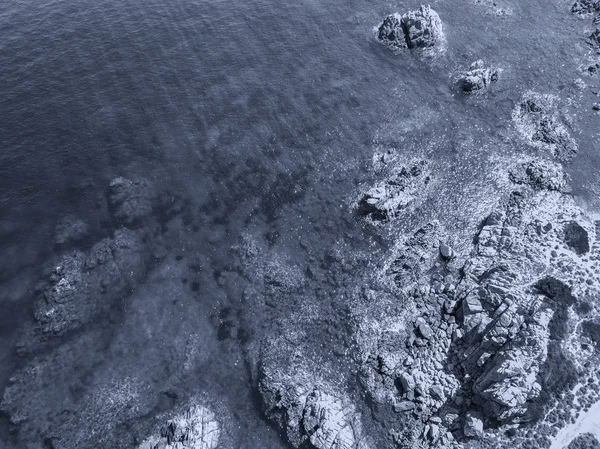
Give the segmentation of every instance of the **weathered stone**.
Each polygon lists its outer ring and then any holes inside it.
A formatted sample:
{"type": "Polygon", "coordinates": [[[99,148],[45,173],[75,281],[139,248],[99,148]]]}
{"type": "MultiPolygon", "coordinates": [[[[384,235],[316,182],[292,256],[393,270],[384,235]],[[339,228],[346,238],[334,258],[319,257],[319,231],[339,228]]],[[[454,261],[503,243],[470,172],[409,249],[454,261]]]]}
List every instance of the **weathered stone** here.
{"type": "Polygon", "coordinates": [[[463,431],[464,435],[468,437],[475,437],[473,438],[481,437],[483,433],[483,421],[481,415],[473,412],[469,412],[466,417],[464,426],[463,431]]]}

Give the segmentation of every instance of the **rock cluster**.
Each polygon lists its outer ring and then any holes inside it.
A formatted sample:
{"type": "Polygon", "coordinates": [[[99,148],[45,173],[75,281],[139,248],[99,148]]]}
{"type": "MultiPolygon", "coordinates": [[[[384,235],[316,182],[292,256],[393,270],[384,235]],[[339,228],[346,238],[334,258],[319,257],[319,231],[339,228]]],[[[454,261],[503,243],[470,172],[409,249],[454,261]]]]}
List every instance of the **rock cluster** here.
{"type": "Polygon", "coordinates": [[[589,433],[583,433],[575,438],[569,445],[566,449],[600,449],[600,443],[593,434],[589,433]]]}
{"type": "Polygon", "coordinates": [[[467,93],[473,93],[482,91],[498,80],[498,70],[491,68],[485,67],[484,63],[481,59],[471,64],[468,71],[459,78],[458,83],[461,90],[467,93]]]}
{"type": "Polygon", "coordinates": [[[512,116],[516,126],[522,136],[530,145],[550,152],[559,161],[568,161],[575,155],[578,150],[577,144],[570,134],[556,104],[558,99],[550,95],[542,95],[532,92],[527,92],[514,110],[512,116]]]}
{"type": "Polygon", "coordinates": [[[368,446],[363,436],[360,414],[345,393],[338,387],[321,377],[316,366],[309,372],[306,368],[306,357],[298,350],[292,350],[282,337],[276,342],[271,342],[263,345],[258,378],[258,389],[263,405],[265,415],[284,435],[293,448],[309,447],[317,449],[367,449],[368,446]],[[291,350],[291,354],[286,351],[291,350]]]}
{"type": "Polygon", "coordinates": [[[203,405],[194,405],[182,414],[167,420],[160,430],[159,434],[151,437],[138,446],[138,449],[216,449],[219,447],[220,425],[212,411],[203,405]]]}
{"type": "Polygon", "coordinates": [[[388,177],[366,191],[358,201],[357,210],[360,215],[368,217],[374,221],[387,221],[395,218],[419,196],[429,184],[431,179],[431,173],[425,160],[416,160],[409,164],[390,167],[388,177]]]}
{"type": "Polygon", "coordinates": [[[600,1],[596,0],[577,0],[572,6],[571,11],[576,14],[587,14],[595,12],[600,12],[600,1]]]}
{"type": "Polygon", "coordinates": [[[560,392],[544,390],[551,368],[562,355],[553,342],[563,340],[568,315],[564,310],[577,302],[566,282],[576,273],[586,272],[593,279],[593,267],[585,268],[578,258],[592,251],[590,244],[592,228],[582,217],[568,196],[564,195],[566,177],[560,165],[543,160],[533,160],[520,165],[510,176],[519,188],[506,197],[483,222],[474,238],[471,250],[458,252],[448,244],[450,240],[439,223],[429,223],[407,238],[397,249],[385,272],[405,299],[404,310],[394,320],[406,323],[406,331],[401,325],[371,326],[357,335],[363,356],[363,383],[381,409],[386,403],[396,414],[401,431],[394,430],[393,438],[400,447],[448,447],[465,438],[483,438],[492,429],[535,419],[537,404],[560,392]],[[548,271],[555,273],[563,280],[546,277],[548,271]],[[561,257],[553,254],[562,249],[561,257]],[[566,214],[574,218],[565,221],[566,214]]]}
{"type": "Polygon", "coordinates": [[[559,191],[563,191],[567,188],[568,177],[561,164],[546,160],[540,159],[536,159],[519,165],[511,170],[509,174],[511,181],[520,184],[527,184],[534,188],[540,190],[559,191]]]}
{"type": "Polygon", "coordinates": [[[378,27],[377,36],[379,40],[393,50],[412,49],[424,49],[433,47],[439,44],[443,39],[442,22],[437,13],[429,6],[422,6],[418,10],[409,12],[403,15],[393,14],[386,17],[378,27]]]}

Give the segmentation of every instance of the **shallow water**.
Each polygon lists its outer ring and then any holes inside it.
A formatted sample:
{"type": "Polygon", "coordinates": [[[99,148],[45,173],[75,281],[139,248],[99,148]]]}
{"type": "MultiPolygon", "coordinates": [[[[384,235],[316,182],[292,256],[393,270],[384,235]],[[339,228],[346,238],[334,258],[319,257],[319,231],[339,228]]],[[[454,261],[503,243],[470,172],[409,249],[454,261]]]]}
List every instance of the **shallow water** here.
{"type": "MultiPolygon", "coordinates": [[[[443,135],[436,149],[439,159],[456,154],[468,134],[473,145],[498,138],[506,130],[511,111],[523,92],[529,89],[557,92],[572,90],[573,66],[586,49],[578,42],[581,24],[564,13],[563,5],[514,4],[514,15],[503,19],[489,14],[484,6],[468,2],[434,4],[446,26],[448,52],[436,61],[421,60],[410,55],[392,55],[374,41],[371,29],[392,8],[388,2],[336,2],[297,1],[286,4],[264,0],[237,2],[179,0],[163,2],[5,0],[0,6],[0,84],[3,90],[0,107],[0,301],[14,311],[14,320],[0,320],[1,360],[9,361],[12,344],[22,321],[28,319],[33,290],[42,266],[56,255],[51,242],[57,220],[71,213],[89,222],[94,236],[104,235],[109,226],[97,202],[113,177],[142,175],[175,196],[191,199],[201,212],[202,220],[190,225],[199,231],[169,236],[174,253],[207,255],[214,267],[227,266],[230,250],[252,218],[264,232],[279,236],[279,243],[294,258],[306,257],[297,247],[300,240],[310,253],[321,253],[349,233],[360,248],[370,238],[349,214],[347,204],[361,182],[368,182],[373,142],[414,147],[443,135]],[[459,96],[452,85],[452,75],[480,57],[502,67],[506,74],[484,102],[459,96]],[[560,22],[559,31],[542,36],[535,30],[555,28],[560,22]],[[433,118],[423,127],[422,116],[433,118]]],[[[572,166],[583,194],[591,188],[584,179],[589,162],[599,163],[591,141],[582,141],[581,154],[572,166]]],[[[8,361],[0,372],[0,381],[4,381],[13,367],[8,361]]],[[[400,12],[416,7],[417,3],[393,5],[400,12]]]]}

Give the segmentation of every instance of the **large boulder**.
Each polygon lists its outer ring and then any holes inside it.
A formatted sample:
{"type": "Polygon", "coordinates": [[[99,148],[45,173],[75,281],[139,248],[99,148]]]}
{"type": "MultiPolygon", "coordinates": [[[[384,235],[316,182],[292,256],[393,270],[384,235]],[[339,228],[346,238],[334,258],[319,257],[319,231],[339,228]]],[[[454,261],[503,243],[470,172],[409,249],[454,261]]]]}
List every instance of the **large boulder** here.
{"type": "Polygon", "coordinates": [[[444,38],[441,19],[435,10],[431,9],[431,7],[422,5],[418,10],[409,12],[401,16],[397,13],[387,16],[378,27],[377,36],[379,40],[393,50],[400,50],[408,48],[413,49],[424,49],[433,47],[439,44],[444,38]]]}

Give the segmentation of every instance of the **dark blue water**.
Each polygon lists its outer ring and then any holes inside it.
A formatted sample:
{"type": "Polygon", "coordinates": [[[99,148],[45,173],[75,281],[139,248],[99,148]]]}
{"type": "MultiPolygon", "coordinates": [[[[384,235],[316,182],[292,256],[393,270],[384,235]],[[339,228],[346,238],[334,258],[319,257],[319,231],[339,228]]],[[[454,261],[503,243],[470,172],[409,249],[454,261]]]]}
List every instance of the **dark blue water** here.
{"type": "Polygon", "coordinates": [[[385,13],[413,8],[418,4],[356,1],[336,2],[255,0],[240,2],[174,0],[170,1],[62,1],[4,0],[0,5],[0,250],[0,301],[11,313],[11,319],[0,319],[1,362],[0,382],[11,372],[10,349],[22,321],[29,320],[32,291],[43,266],[57,256],[52,241],[57,220],[71,213],[87,221],[97,237],[106,232],[106,220],[97,200],[115,176],[145,176],[164,191],[187,200],[206,216],[194,226],[200,233],[179,233],[169,244],[180,251],[208,253],[216,265],[227,265],[230,247],[245,230],[251,217],[265,231],[279,236],[279,244],[293,253],[299,241],[317,253],[335,245],[346,232],[360,236],[363,230],[348,217],[348,203],[360,182],[368,181],[374,140],[393,144],[411,114],[427,113],[436,118],[412,136],[411,146],[440,135],[450,143],[439,146],[440,158],[467,133],[486,139],[501,132],[523,90],[544,86],[559,91],[573,76],[573,63],[583,50],[576,44],[578,24],[557,5],[515,5],[515,16],[504,20],[485,13],[482,6],[469,3],[434,5],[445,22],[449,45],[447,54],[436,61],[423,61],[409,55],[393,56],[374,41],[372,29],[385,13]],[[451,74],[481,57],[506,68],[506,79],[491,93],[488,105],[459,98],[452,86],[451,74]],[[537,30],[556,26],[558,16],[563,19],[560,32],[542,36],[537,30]]]}

